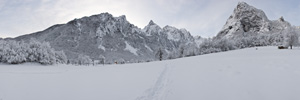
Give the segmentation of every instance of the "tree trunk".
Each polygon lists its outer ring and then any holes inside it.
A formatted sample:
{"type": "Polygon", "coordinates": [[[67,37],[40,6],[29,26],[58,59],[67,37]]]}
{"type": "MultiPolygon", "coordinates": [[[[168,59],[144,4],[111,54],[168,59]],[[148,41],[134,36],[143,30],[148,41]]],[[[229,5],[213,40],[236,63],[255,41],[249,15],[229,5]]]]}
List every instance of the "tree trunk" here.
{"type": "Polygon", "coordinates": [[[291,50],[292,49],[292,45],[290,45],[291,50]]]}

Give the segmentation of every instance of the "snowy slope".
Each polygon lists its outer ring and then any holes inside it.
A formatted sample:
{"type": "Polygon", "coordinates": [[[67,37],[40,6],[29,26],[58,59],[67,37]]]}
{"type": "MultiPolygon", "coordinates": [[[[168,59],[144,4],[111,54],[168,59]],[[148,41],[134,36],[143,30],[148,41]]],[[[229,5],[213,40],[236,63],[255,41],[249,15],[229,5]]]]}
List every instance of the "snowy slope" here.
{"type": "Polygon", "coordinates": [[[68,65],[42,66],[36,64],[14,65],[0,65],[0,100],[300,100],[300,86],[300,73],[299,62],[300,48],[289,50],[279,50],[275,47],[262,47],[257,49],[251,48],[220,53],[211,54],[185,58],[158,62],[119,65],[93,66],[72,66],[68,65]]]}

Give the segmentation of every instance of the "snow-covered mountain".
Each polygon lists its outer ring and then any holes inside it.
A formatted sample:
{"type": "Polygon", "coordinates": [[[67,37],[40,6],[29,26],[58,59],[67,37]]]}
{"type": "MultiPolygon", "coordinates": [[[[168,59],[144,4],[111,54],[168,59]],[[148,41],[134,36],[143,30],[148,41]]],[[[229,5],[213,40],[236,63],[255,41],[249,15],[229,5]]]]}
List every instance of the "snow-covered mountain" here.
{"type": "Polygon", "coordinates": [[[282,17],[277,20],[269,20],[263,11],[252,6],[244,2],[239,2],[237,6],[234,10],[233,14],[229,17],[226,23],[223,27],[222,29],[217,35],[218,38],[225,37],[229,38],[231,37],[235,37],[236,35],[240,35],[241,33],[245,33],[248,35],[262,34],[263,33],[277,32],[281,30],[288,28],[286,27],[291,27],[290,23],[284,20],[284,18],[282,17]]]}
{"type": "Polygon", "coordinates": [[[14,38],[17,40],[28,40],[31,38],[35,38],[40,41],[45,41],[49,42],[54,49],[59,50],[63,50],[66,54],[69,59],[77,59],[79,55],[86,55],[95,60],[99,59],[104,57],[106,62],[111,63],[116,62],[134,62],[151,60],[155,60],[155,53],[161,48],[163,52],[163,57],[166,58],[169,53],[176,51],[181,45],[185,45],[194,44],[194,38],[187,30],[183,29],[178,29],[174,27],[170,26],[166,26],[162,28],[156,24],[151,20],[147,26],[143,29],[141,29],[127,21],[125,16],[114,17],[108,13],[101,13],[101,14],[85,17],[79,19],[75,19],[71,21],[66,24],[55,25],[43,31],[21,36],[14,38]]]}
{"type": "Polygon", "coordinates": [[[203,41],[207,38],[204,38],[200,36],[194,36],[194,40],[196,45],[199,46],[202,42],[203,44],[203,41]]]}
{"type": "Polygon", "coordinates": [[[113,17],[109,12],[73,20],[65,24],[61,24],[55,25],[43,31],[17,37],[12,39],[19,40],[28,40],[35,37],[37,40],[49,42],[51,46],[57,51],[63,50],[68,58],[68,59],[75,60],[81,57],[89,57],[95,60],[100,60],[104,58],[106,63],[123,62],[134,62],[158,60],[157,53],[161,50],[163,54],[163,59],[169,59],[188,56],[224,51],[256,46],[277,45],[282,45],[284,41],[284,33],[290,33],[292,25],[281,17],[277,20],[269,20],[263,11],[247,4],[244,2],[239,2],[233,13],[229,18],[221,31],[217,34],[216,38],[208,39],[196,36],[194,37],[185,29],[180,29],[170,26],[161,27],[151,20],[148,25],[141,29],[127,21],[125,16],[113,17]]]}

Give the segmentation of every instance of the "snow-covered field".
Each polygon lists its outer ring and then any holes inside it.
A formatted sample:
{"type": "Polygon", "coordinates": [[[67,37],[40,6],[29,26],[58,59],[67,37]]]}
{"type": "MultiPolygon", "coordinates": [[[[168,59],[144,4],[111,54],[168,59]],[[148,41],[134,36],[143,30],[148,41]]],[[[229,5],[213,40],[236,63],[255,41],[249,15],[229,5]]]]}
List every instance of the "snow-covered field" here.
{"type": "Polygon", "coordinates": [[[300,49],[298,48],[291,50],[278,50],[277,47],[261,47],[256,50],[256,48],[251,48],[226,52],[198,56],[179,59],[146,63],[118,65],[80,66],[63,65],[49,66],[43,66],[36,64],[12,65],[0,65],[0,100],[300,100],[300,49]]]}

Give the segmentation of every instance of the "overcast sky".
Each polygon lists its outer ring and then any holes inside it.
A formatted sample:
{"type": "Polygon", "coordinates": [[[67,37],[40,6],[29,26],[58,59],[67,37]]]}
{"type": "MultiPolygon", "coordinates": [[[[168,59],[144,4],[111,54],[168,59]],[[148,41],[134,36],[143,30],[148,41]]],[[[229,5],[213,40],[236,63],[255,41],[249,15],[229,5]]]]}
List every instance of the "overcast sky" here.
{"type": "MultiPolygon", "coordinates": [[[[225,23],[228,17],[231,15],[239,0],[0,0],[0,37],[13,37],[34,32],[41,31],[55,24],[59,24],[66,23],[75,18],[80,18],[84,16],[88,16],[105,12],[111,13],[115,17],[122,15],[126,15],[127,20],[131,23],[141,28],[147,25],[150,20],[152,20],[162,27],[166,25],[174,26],[178,28],[184,28],[191,32],[192,35],[199,35],[205,37],[211,37],[217,34],[225,23]]],[[[293,25],[300,26],[300,0],[244,0],[249,4],[264,11],[270,20],[276,20],[281,16],[282,16],[293,25]]]]}

